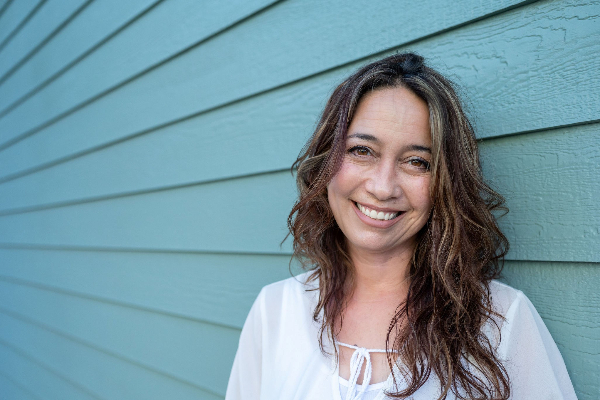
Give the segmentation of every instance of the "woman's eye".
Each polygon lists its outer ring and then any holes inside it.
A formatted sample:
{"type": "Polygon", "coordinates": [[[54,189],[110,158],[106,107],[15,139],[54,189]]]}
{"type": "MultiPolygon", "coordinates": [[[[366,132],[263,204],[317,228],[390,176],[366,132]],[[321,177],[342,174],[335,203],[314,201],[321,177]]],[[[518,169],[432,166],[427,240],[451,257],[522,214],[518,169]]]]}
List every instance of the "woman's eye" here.
{"type": "Polygon", "coordinates": [[[362,146],[356,146],[354,147],[350,148],[348,152],[355,155],[362,156],[367,156],[371,154],[371,152],[369,148],[362,146]]]}
{"type": "Polygon", "coordinates": [[[419,158],[414,158],[416,159],[410,159],[409,162],[410,165],[423,170],[427,170],[427,172],[430,168],[430,163],[424,160],[419,158]]]}

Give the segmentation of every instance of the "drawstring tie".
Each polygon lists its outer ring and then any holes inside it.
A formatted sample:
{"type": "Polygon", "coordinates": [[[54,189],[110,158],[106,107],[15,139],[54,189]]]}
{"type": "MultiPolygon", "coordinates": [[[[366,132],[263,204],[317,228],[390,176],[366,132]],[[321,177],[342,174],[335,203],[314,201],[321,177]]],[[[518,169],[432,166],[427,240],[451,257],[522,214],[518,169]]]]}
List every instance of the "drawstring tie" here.
{"type": "Polygon", "coordinates": [[[354,349],[350,362],[350,371],[349,384],[346,397],[346,400],[360,400],[364,394],[371,381],[372,369],[372,365],[370,355],[371,352],[386,353],[386,350],[376,349],[368,349],[343,343],[339,342],[335,342],[339,345],[354,349]],[[360,385],[360,390],[357,391],[357,382],[364,363],[366,362],[364,375],[362,385],[360,385]]]}

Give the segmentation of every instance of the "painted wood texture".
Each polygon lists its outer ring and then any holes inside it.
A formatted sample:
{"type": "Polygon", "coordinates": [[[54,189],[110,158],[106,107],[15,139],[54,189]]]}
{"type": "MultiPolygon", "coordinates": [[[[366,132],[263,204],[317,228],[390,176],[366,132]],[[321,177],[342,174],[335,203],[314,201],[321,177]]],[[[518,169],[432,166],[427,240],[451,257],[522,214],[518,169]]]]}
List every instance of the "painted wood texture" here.
{"type": "Polygon", "coordinates": [[[507,1],[474,1],[463,9],[456,8],[452,2],[445,0],[436,9],[422,2],[410,9],[386,6],[392,12],[380,13],[377,25],[370,24],[363,17],[363,11],[368,5],[368,1],[348,7],[347,2],[282,2],[242,24],[236,26],[135,80],[81,108],[77,108],[77,102],[69,106],[73,110],[50,111],[64,102],[70,102],[70,91],[50,102],[40,103],[37,96],[0,119],[0,148],[22,138],[29,138],[7,149],[3,158],[8,164],[0,164],[1,171],[16,172],[31,165],[24,166],[22,157],[36,147],[37,163],[55,160],[59,154],[65,156],[116,140],[250,96],[326,70],[372,54],[378,50],[387,50],[465,23],[515,3],[507,1]],[[50,137],[54,154],[48,158],[42,157],[47,144],[50,137]],[[366,36],[383,41],[379,43],[360,39],[366,36]],[[84,119],[86,136],[76,135],[83,127],[84,119]],[[434,17],[440,15],[440,6],[444,11],[445,18],[434,17]],[[362,26],[348,24],[347,20],[354,20],[362,26]],[[398,19],[406,20],[407,24],[397,24],[398,19]],[[387,28],[389,33],[382,35],[381,28],[387,28]],[[330,37],[331,41],[322,41],[321,37],[330,37]],[[96,124],[89,124],[91,114],[96,124]],[[16,151],[21,157],[11,157],[16,151]],[[98,119],[101,114],[110,117],[98,119]]]}
{"type": "MultiPolygon", "coordinates": [[[[169,271],[167,265],[179,265],[182,259],[196,259],[194,264],[204,264],[204,255],[190,255],[170,254],[171,262],[163,262],[162,273],[159,268],[148,268],[145,275],[135,264],[158,264],[145,253],[113,253],[38,251],[38,267],[27,251],[11,250],[1,255],[11,260],[12,268],[3,268],[0,272],[0,292],[2,309],[14,317],[15,310],[19,312],[19,317],[98,350],[105,351],[123,360],[168,373],[182,367],[196,371],[202,368],[199,359],[205,360],[212,352],[184,335],[200,335],[208,340],[213,337],[200,329],[207,324],[206,315],[190,310],[182,311],[180,307],[187,302],[196,303],[194,291],[206,291],[205,297],[226,297],[225,301],[236,301],[247,310],[261,286],[270,281],[266,274],[252,277],[252,271],[265,263],[264,256],[246,264],[248,271],[242,275],[251,289],[244,288],[242,281],[221,279],[220,284],[209,284],[200,288],[181,284],[181,279],[200,283],[207,270],[203,268],[190,274],[174,277],[181,270],[169,271]],[[125,297],[132,295],[124,292],[139,292],[147,299],[140,302],[150,307],[141,308],[125,297]],[[167,333],[171,339],[169,344],[158,346],[145,346],[147,341],[159,340],[167,333]],[[136,328],[142,326],[151,332],[138,342],[136,328]],[[179,329],[175,333],[169,330],[181,319],[190,331],[179,329]],[[237,289],[252,293],[243,300],[235,297],[237,289]],[[122,290],[129,284],[145,288],[141,290],[122,290]],[[200,357],[185,355],[190,346],[199,346],[192,353],[200,357]],[[106,269],[97,268],[102,261],[115,267],[106,269]],[[15,252],[20,252],[26,257],[19,262],[15,252]],[[56,262],[39,262],[46,257],[56,262]],[[155,291],[159,301],[150,299],[155,291]],[[118,273],[118,269],[138,269],[118,273]],[[124,333],[123,326],[132,326],[124,333]]],[[[594,398],[594,377],[600,369],[598,362],[600,315],[597,307],[590,306],[598,302],[596,288],[600,280],[600,271],[595,264],[542,263],[537,262],[507,262],[504,281],[525,292],[538,309],[559,347],[576,384],[581,382],[582,392],[588,398],[594,398]]],[[[286,276],[287,258],[274,259],[280,270],[269,278],[275,280],[286,276]]],[[[227,268],[221,275],[235,276],[242,268],[227,268]]],[[[219,337],[223,338],[218,312],[211,317],[218,324],[219,337]]],[[[239,315],[235,324],[240,328],[245,315],[239,315]]],[[[210,340],[215,346],[221,342],[227,350],[227,344],[220,341],[210,340]]],[[[227,371],[229,364],[223,363],[220,371],[227,371]]],[[[187,371],[180,371],[177,376],[186,376],[187,371]]]]}
{"type": "MultiPolygon", "coordinates": [[[[34,394],[36,399],[62,400],[67,399],[96,400],[99,398],[89,393],[67,378],[62,376],[51,368],[30,357],[22,352],[0,341],[0,359],[3,361],[0,364],[0,376],[4,376],[34,394]],[[35,381],[35,385],[30,384],[35,381]]],[[[0,392],[4,395],[3,399],[21,399],[21,397],[12,397],[5,392],[3,387],[0,392]]]]}
{"type": "Polygon", "coordinates": [[[264,0],[217,2],[135,0],[126,2],[71,0],[0,1],[0,360],[0,398],[108,399],[222,398],[241,327],[258,290],[266,284],[289,276],[290,241],[279,246],[286,233],[285,220],[296,193],[289,168],[312,129],[330,91],[344,76],[369,60],[399,51],[417,50],[461,85],[480,138],[485,176],[506,199],[511,212],[500,222],[512,245],[504,280],[528,294],[560,347],[580,399],[591,400],[600,397],[599,313],[600,255],[599,157],[600,144],[598,55],[600,50],[600,0],[557,0],[551,1],[485,0],[418,2],[401,8],[387,0],[374,7],[369,1],[264,0]]]}
{"type": "Polygon", "coordinates": [[[7,79],[9,75],[21,65],[58,32],[85,6],[89,4],[89,0],[48,0],[43,3],[39,9],[28,22],[29,25],[35,27],[35,29],[22,29],[7,44],[0,53],[0,83],[7,79]]]}
{"type": "Polygon", "coordinates": [[[20,1],[12,1],[4,12],[0,17],[0,50],[5,47],[10,40],[20,31],[30,18],[34,15],[38,7],[46,0],[24,0],[20,1]]]}
{"type": "Polygon", "coordinates": [[[15,100],[30,96],[54,79],[64,73],[73,65],[83,59],[138,18],[158,0],[132,0],[125,2],[115,0],[93,1],[89,6],[46,44],[7,80],[0,85],[1,113],[5,112],[7,107],[15,100]]]}
{"type": "Polygon", "coordinates": [[[15,382],[6,376],[0,373],[0,389],[3,395],[6,399],[25,400],[41,400],[34,395],[25,387],[15,382]]]}
{"type": "Polygon", "coordinates": [[[598,379],[600,375],[600,306],[600,295],[597,289],[600,284],[600,269],[598,264],[584,263],[575,264],[551,262],[547,263],[518,261],[520,262],[508,262],[503,273],[505,282],[523,291],[531,300],[540,314],[558,346],[563,356],[579,399],[596,399],[600,394],[598,379]]]}
{"type": "MultiPolygon", "coordinates": [[[[63,74],[54,81],[49,82],[34,98],[55,98],[78,97],[81,103],[113,89],[177,55],[191,46],[198,44],[227,27],[245,18],[271,3],[274,0],[255,0],[253,1],[230,1],[217,8],[216,2],[174,2],[162,1],[116,35],[107,40],[103,45],[69,69],[68,74],[63,74]],[[168,35],[156,26],[168,26],[168,35]],[[80,86],[79,82],[87,82],[80,86]]],[[[11,109],[19,99],[11,89],[21,82],[0,86],[0,94],[7,94],[0,104],[1,116],[7,112],[6,108],[11,109]]]]}
{"type": "Polygon", "coordinates": [[[4,261],[0,269],[0,278],[7,282],[22,282],[29,285],[98,301],[108,302],[132,308],[158,312],[176,317],[195,320],[236,329],[241,328],[253,301],[262,287],[269,283],[290,277],[289,265],[290,255],[195,253],[131,252],[89,251],[23,248],[18,249],[1,248],[0,257],[4,261]]]}
{"type": "MultiPolygon", "coordinates": [[[[290,250],[289,242],[280,249],[280,242],[286,234],[284,222],[295,197],[295,185],[289,170],[151,192],[2,215],[0,221],[6,229],[0,233],[0,243],[34,243],[53,246],[73,246],[133,249],[149,249],[259,253],[277,253],[290,250]]],[[[598,123],[519,136],[486,140],[482,147],[485,173],[499,192],[506,195],[511,212],[500,222],[512,244],[509,259],[560,261],[600,261],[600,244],[598,228],[600,224],[600,207],[596,201],[600,192],[596,172],[600,166],[600,136],[598,123]]]]}
{"type": "Polygon", "coordinates": [[[0,281],[0,295],[1,301],[0,312],[4,311],[12,315],[23,316],[43,329],[47,329],[68,340],[74,338],[82,344],[115,356],[125,363],[142,365],[146,368],[163,375],[174,377],[191,385],[221,394],[222,389],[226,386],[229,370],[234,357],[239,336],[239,330],[167,315],[79,297],[58,292],[0,281]]]}
{"type": "MultiPolygon", "coordinates": [[[[561,2],[530,5],[529,13],[516,10],[409,46],[427,55],[443,57],[444,63],[440,68],[448,71],[467,88],[481,137],[494,136],[581,122],[595,119],[599,109],[595,104],[599,81],[594,66],[596,53],[588,50],[600,43],[600,25],[593,23],[594,7],[579,5],[569,7],[577,9],[584,15],[589,14],[589,27],[579,27],[580,19],[562,18],[564,12],[561,2]],[[563,36],[547,35],[544,42],[539,45],[526,39],[531,31],[543,30],[551,13],[555,14],[555,31],[568,31],[573,42],[566,48],[569,54],[558,55],[556,49],[565,48],[563,36]],[[574,64],[555,69],[556,57],[561,57],[574,64]],[[511,89],[519,78],[527,85],[527,91],[522,88],[511,89]],[[572,109],[582,94],[589,100],[576,109],[572,109]],[[565,78],[575,84],[565,87],[565,78]],[[497,60],[497,65],[492,64],[488,59],[497,60]],[[471,50],[465,54],[466,43],[471,50]],[[579,72],[588,69],[589,75],[579,72]],[[576,41],[585,45],[575,46],[576,41]],[[500,74],[498,68],[506,69],[500,74]],[[557,112],[552,107],[561,108],[557,112]]],[[[232,90],[231,98],[222,101],[233,101],[242,97],[240,86],[220,87],[218,77],[199,73],[201,67],[196,60],[189,60],[194,70],[182,71],[174,69],[180,61],[183,69],[187,64],[180,57],[134,81],[4,150],[0,165],[4,178],[17,176],[104,146],[108,143],[143,134],[179,117],[193,115],[219,105],[203,84],[219,86],[217,96],[224,96],[232,90]],[[178,85],[169,81],[175,76],[183,82],[178,85]],[[90,127],[89,120],[98,120],[90,127]],[[168,97],[161,87],[167,87],[168,97]],[[135,107],[139,107],[141,115],[136,113],[135,107]]],[[[337,70],[323,78],[323,83],[314,85],[329,89],[360,62],[337,70]]],[[[323,101],[327,91],[321,90],[291,109],[317,108],[323,101]]],[[[313,122],[299,122],[297,136],[309,131],[313,122]]],[[[178,130],[177,124],[173,121],[168,132],[178,130]]],[[[256,78],[252,85],[260,85],[262,81],[256,78]]],[[[184,58],[190,58],[196,52],[190,51],[184,58]]],[[[287,103],[293,98],[279,100],[287,103]]],[[[197,52],[213,42],[198,48],[197,52]]],[[[214,70],[211,63],[207,70],[214,70]]],[[[197,131],[203,132],[201,124],[197,131]]]]}
{"type": "Polygon", "coordinates": [[[50,365],[62,375],[68,376],[88,391],[103,399],[123,398],[132,399],[162,399],[174,397],[180,399],[217,399],[221,397],[198,387],[129,361],[100,349],[92,347],[72,337],[69,337],[40,325],[31,320],[7,312],[2,309],[2,325],[0,325],[0,340],[24,353],[26,348],[30,357],[50,365]]]}

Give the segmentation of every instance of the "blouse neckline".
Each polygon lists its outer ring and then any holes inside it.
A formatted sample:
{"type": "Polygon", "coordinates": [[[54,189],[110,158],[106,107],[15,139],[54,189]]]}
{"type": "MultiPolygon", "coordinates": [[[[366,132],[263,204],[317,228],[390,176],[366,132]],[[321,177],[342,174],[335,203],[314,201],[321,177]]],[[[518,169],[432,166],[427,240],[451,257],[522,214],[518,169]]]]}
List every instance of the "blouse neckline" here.
{"type": "MultiPolygon", "coordinates": [[[[380,400],[384,399],[384,391],[392,386],[396,365],[388,377],[387,380],[373,384],[370,384],[372,368],[370,357],[370,353],[376,352],[381,353],[386,353],[386,350],[380,349],[368,349],[336,341],[335,343],[338,347],[342,346],[354,349],[350,364],[350,376],[348,381],[346,400],[359,400],[363,398],[364,393],[376,389],[372,386],[378,386],[379,392],[374,400],[380,400]],[[362,384],[358,385],[357,381],[362,367],[366,361],[365,370],[362,384]]],[[[341,400],[340,385],[340,380],[347,381],[339,375],[339,363],[334,358],[335,368],[335,372],[333,375],[332,384],[335,400],[341,400]]]]}

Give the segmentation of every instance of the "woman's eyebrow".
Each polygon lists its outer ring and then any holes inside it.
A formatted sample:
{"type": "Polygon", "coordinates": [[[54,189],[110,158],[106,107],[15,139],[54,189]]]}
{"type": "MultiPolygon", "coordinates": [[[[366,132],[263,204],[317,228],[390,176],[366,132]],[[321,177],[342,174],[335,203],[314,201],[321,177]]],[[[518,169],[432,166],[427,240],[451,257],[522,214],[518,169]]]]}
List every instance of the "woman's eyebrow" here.
{"type": "Polygon", "coordinates": [[[414,151],[426,152],[431,154],[431,148],[425,146],[417,145],[413,145],[415,144],[408,146],[407,150],[414,151]]]}
{"type": "Polygon", "coordinates": [[[359,133],[356,133],[352,134],[347,137],[348,139],[352,138],[356,138],[372,142],[378,143],[380,141],[374,136],[369,134],[359,133]]]}

